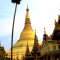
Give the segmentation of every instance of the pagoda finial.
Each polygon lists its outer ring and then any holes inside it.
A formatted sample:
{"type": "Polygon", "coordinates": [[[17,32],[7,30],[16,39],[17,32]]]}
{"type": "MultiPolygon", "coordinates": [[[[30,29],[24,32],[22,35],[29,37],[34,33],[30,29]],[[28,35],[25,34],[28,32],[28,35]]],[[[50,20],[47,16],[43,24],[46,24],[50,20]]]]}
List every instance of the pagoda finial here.
{"type": "Polygon", "coordinates": [[[47,40],[48,35],[46,33],[45,27],[44,29],[43,40],[47,40]]]}
{"type": "Polygon", "coordinates": [[[30,18],[29,13],[29,9],[27,4],[26,13],[26,18],[30,18]]]}
{"type": "Polygon", "coordinates": [[[35,30],[35,36],[36,34],[36,28],[35,30]]]}
{"type": "Polygon", "coordinates": [[[55,25],[56,23],[56,19],[53,20],[55,20],[54,23],[55,25]]]}
{"type": "Polygon", "coordinates": [[[29,10],[28,5],[27,4],[27,9],[26,10],[28,14],[29,10]]]}
{"type": "Polygon", "coordinates": [[[46,34],[46,31],[44,26],[44,34],[46,34]]]}

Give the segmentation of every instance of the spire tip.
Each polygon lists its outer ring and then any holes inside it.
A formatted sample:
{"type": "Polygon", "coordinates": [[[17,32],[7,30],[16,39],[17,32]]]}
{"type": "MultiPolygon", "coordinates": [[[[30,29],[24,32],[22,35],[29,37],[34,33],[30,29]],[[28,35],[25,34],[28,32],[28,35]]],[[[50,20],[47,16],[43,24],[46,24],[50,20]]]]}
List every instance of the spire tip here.
{"type": "Polygon", "coordinates": [[[44,34],[46,34],[46,31],[44,26],[44,34]]]}
{"type": "Polygon", "coordinates": [[[27,7],[26,11],[28,12],[29,10],[28,5],[27,3],[27,7]]]}

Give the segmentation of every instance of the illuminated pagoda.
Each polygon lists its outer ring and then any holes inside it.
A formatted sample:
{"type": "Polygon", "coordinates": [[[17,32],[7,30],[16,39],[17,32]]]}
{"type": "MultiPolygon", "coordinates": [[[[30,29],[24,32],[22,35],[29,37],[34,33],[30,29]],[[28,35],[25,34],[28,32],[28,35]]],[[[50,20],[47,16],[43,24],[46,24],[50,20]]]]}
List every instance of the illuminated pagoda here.
{"type": "MultiPolygon", "coordinates": [[[[28,6],[27,6],[25,19],[25,22],[23,30],[21,33],[19,40],[14,44],[13,49],[13,59],[16,59],[17,56],[15,55],[18,54],[20,60],[23,54],[24,56],[25,54],[27,42],[28,40],[29,49],[30,47],[30,53],[33,47],[34,41],[35,33],[32,28],[31,25],[30,19],[29,10],[28,6]]],[[[10,57],[12,55],[10,54],[11,50],[10,50],[6,52],[8,55],[7,57],[10,57]]],[[[40,41],[39,44],[41,45],[40,41]]]]}

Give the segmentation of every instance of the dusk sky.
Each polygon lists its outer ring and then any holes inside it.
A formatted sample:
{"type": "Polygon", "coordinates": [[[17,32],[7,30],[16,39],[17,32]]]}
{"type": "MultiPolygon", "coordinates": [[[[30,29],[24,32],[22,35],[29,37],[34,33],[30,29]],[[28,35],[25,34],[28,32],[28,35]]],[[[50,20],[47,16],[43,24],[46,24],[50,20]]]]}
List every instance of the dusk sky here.
{"type": "MultiPolygon", "coordinates": [[[[58,20],[58,16],[60,13],[60,0],[22,0],[20,5],[17,6],[17,10],[15,22],[14,37],[14,45],[16,43],[20,36],[21,31],[22,32],[24,26],[26,11],[27,5],[28,3],[30,17],[31,21],[31,24],[34,31],[36,28],[36,33],[38,37],[38,38],[40,41],[41,43],[42,41],[44,30],[44,26],[46,29],[46,33],[49,35],[51,35],[53,31],[54,27],[54,21],[56,20],[57,21],[58,20]]],[[[1,45],[4,46],[5,50],[9,50],[11,46],[11,37],[12,25],[14,12],[15,6],[15,4],[11,3],[11,0],[1,0],[0,3],[0,37],[1,45]]]]}

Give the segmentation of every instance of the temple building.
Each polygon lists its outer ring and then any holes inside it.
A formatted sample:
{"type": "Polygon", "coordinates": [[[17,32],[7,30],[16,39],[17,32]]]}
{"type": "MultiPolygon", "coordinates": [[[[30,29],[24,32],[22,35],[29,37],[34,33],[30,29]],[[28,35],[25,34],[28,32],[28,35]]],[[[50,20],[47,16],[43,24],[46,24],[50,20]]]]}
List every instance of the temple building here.
{"type": "MultiPolygon", "coordinates": [[[[34,44],[35,32],[36,31],[33,31],[30,20],[29,9],[27,5],[25,20],[25,22],[23,30],[21,33],[19,40],[14,44],[13,49],[13,59],[16,59],[18,54],[18,59],[21,59],[22,56],[25,55],[26,48],[27,42],[28,40],[28,44],[30,52],[31,52],[34,44]]],[[[11,57],[11,50],[5,52],[9,55],[6,57],[11,57]]],[[[39,43],[39,45],[41,45],[40,41],[38,41],[39,43]]]]}
{"type": "Polygon", "coordinates": [[[44,27],[44,32],[42,45],[41,51],[40,49],[41,55],[37,57],[42,60],[60,60],[60,15],[58,15],[58,21],[57,23],[55,19],[55,27],[51,36],[48,36],[46,33],[46,31],[44,27]]]}

